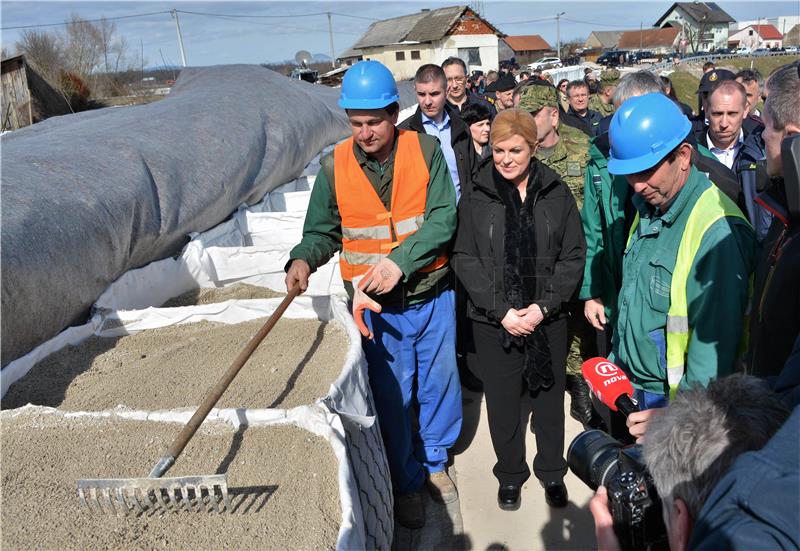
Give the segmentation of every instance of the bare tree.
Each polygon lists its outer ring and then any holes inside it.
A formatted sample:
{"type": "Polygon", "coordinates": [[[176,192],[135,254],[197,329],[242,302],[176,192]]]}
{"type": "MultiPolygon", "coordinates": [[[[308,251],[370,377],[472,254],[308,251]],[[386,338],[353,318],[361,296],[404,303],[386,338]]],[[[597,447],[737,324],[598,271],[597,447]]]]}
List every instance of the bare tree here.
{"type": "Polygon", "coordinates": [[[707,19],[707,15],[703,15],[696,27],[687,24],[683,27],[687,42],[691,49],[692,53],[701,51],[702,45],[706,40],[705,36],[710,28],[710,24],[707,19]]]}
{"type": "Polygon", "coordinates": [[[27,59],[51,85],[58,85],[60,72],[65,68],[65,58],[60,39],[57,33],[33,29],[29,29],[22,32],[20,38],[15,45],[16,51],[24,55],[27,59]]]}

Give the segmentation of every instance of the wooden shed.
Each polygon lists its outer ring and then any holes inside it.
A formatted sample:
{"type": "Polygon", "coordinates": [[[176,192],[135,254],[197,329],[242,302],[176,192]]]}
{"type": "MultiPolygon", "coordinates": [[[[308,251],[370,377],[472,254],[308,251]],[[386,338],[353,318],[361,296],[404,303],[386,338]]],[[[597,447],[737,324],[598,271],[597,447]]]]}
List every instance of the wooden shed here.
{"type": "Polygon", "coordinates": [[[2,131],[14,130],[45,119],[51,116],[68,114],[72,111],[66,98],[49,84],[26,61],[24,55],[20,55],[2,60],[2,131]]]}

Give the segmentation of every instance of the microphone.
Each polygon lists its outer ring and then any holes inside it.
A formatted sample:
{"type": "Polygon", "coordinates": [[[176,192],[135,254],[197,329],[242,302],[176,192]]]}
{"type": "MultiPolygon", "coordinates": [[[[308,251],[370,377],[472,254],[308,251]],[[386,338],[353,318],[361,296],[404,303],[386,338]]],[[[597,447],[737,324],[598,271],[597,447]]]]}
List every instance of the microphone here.
{"type": "Polygon", "coordinates": [[[639,410],[638,404],[632,399],[634,390],[628,378],[620,368],[602,357],[596,357],[588,360],[582,364],[582,375],[598,399],[612,410],[622,412],[626,417],[639,410]]]}

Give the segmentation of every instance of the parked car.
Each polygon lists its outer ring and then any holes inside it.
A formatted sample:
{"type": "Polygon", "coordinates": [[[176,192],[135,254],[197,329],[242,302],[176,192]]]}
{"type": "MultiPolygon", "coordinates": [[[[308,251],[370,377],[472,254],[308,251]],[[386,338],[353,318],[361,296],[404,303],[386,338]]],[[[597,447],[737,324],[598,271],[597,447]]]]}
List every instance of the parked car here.
{"type": "Polygon", "coordinates": [[[749,55],[753,52],[752,51],[749,47],[740,47],[736,49],[734,53],[738,54],[739,55],[749,55]]]}
{"type": "Polygon", "coordinates": [[[723,55],[732,54],[733,50],[729,48],[719,48],[713,51],[714,54],[723,55]]]}
{"type": "Polygon", "coordinates": [[[789,46],[785,48],[784,47],[784,51],[788,53],[798,53],[799,50],[800,52],[800,48],[797,46],[789,46]]]}
{"type": "Polygon", "coordinates": [[[628,58],[628,62],[632,64],[651,63],[655,63],[659,61],[659,56],[650,51],[637,51],[631,52],[628,58]]]}
{"type": "Polygon", "coordinates": [[[755,55],[759,56],[768,54],[771,51],[767,48],[757,48],[752,52],[754,56],[755,55]]]}
{"type": "Polygon", "coordinates": [[[559,68],[563,66],[561,59],[557,57],[543,57],[532,62],[527,66],[531,70],[542,70],[555,68],[559,68]]]}
{"type": "Polygon", "coordinates": [[[609,67],[613,67],[626,64],[628,59],[629,52],[625,50],[617,50],[615,51],[609,51],[602,54],[597,58],[597,63],[609,67]]]}

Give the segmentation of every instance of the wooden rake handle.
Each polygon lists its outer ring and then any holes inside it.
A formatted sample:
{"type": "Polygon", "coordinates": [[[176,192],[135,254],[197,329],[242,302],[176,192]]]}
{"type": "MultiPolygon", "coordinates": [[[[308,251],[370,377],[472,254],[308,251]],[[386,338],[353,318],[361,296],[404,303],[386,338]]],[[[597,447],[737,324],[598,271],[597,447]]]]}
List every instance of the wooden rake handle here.
{"type": "Polygon", "coordinates": [[[212,409],[259,345],[272,329],[288,307],[292,300],[300,294],[300,289],[298,284],[291,289],[278,307],[261,328],[252,338],[217,383],[208,393],[189,421],[175,439],[168,450],[173,459],[177,459],[212,409]]]}

